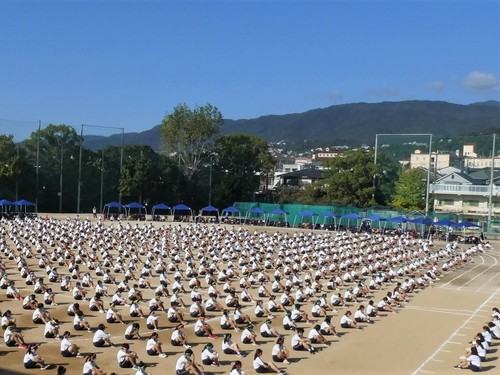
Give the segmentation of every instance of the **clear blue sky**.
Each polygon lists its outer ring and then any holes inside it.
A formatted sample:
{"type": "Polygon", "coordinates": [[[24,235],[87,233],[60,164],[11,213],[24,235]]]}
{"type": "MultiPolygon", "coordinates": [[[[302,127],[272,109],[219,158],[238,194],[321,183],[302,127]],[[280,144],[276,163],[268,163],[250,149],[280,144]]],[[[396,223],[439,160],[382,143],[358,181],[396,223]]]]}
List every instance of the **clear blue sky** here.
{"type": "Polygon", "coordinates": [[[463,104],[487,100],[500,100],[500,2],[480,0],[462,1],[443,0],[427,1],[390,0],[354,1],[254,1],[250,0],[218,1],[118,1],[44,1],[0,0],[0,133],[15,133],[16,140],[33,132],[31,121],[78,126],[83,124],[124,127],[126,132],[147,130],[158,124],[178,104],[184,102],[191,106],[210,103],[218,107],[226,119],[257,118],[262,115],[294,113],[343,103],[394,101],[413,99],[440,100],[463,104]]]}

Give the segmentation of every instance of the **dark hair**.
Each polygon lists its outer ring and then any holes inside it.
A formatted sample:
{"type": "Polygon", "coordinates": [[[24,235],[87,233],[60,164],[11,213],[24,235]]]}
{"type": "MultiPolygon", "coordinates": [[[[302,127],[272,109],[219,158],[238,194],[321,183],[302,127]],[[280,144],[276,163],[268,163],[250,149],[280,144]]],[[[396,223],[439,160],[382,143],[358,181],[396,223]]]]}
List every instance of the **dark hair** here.
{"type": "Polygon", "coordinates": [[[242,366],[242,362],[238,360],[236,361],[235,362],[231,369],[232,370],[239,368],[243,367],[242,366]]]}
{"type": "Polygon", "coordinates": [[[258,348],[260,349],[257,349],[254,355],[254,359],[255,359],[259,356],[262,355],[263,352],[262,349],[258,348]]]}

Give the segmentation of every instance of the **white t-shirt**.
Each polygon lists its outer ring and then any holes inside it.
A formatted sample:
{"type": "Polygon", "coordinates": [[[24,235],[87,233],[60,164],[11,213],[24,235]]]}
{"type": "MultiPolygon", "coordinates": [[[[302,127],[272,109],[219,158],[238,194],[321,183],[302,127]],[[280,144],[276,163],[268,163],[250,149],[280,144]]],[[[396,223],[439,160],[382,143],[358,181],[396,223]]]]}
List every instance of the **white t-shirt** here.
{"type": "Polygon", "coordinates": [[[97,330],[94,334],[93,339],[93,343],[98,342],[102,339],[103,340],[111,338],[111,335],[107,333],[106,333],[102,330],[97,330]]]}
{"type": "Polygon", "coordinates": [[[267,367],[263,360],[262,360],[260,356],[257,356],[253,361],[253,367],[254,369],[258,369],[260,367],[267,367]]]}

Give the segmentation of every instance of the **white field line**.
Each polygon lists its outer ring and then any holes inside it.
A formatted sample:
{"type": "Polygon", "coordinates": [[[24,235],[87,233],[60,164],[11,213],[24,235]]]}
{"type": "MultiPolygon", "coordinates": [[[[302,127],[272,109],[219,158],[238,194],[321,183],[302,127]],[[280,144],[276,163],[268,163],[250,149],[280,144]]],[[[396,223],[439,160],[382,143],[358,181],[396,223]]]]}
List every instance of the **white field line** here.
{"type": "MultiPolygon", "coordinates": [[[[497,258],[493,257],[490,257],[494,260],[494,264],[493,264],[485,270],[479,273],[474,277],[468,281],[458,288],[458,290],[460,290],[465,286],[472,282],[472,281],[476,279],[491,269],[497,266],[498,265],[498,261],[497,258]]],[[[481,258],[483,261],[484,264],[484,259],[481,255],[481,258]]],[[[486,283],[481,286],[482,287],[487,284],[488,283],[486,283]]],[[[494,278],[497,274],[493,276],[494,278]]],[[[490,280],[491,282],[491,277],[490,280]]]]}
{"type": "Polygon", "coordinates": [[[482,262],[482,263],[471,268],[461,273],[446,283],[442,284],[440,287],[440,288],[444,288],[445,287],[454,281],[471,272],[475,269],[481,266],[485,263],[484,259],[481,255],[480,258],[482,262]]]}
{"type": "Polygon", "coordinates": [[[415,375],[421,372],[422,368],[428,364],[432,360],[433,360],[435,355],[440,352],[443,347],[448,344],[455,335],[474,318],[476,314],[488,304],[492,299],[496,297],[496,296],[500,290],[496,290],[498,291],[494,293],[479,306],[468,319],[463,322],[461,326],[456,329],[448,338],[413,372],[412,375],[415,375]]]}

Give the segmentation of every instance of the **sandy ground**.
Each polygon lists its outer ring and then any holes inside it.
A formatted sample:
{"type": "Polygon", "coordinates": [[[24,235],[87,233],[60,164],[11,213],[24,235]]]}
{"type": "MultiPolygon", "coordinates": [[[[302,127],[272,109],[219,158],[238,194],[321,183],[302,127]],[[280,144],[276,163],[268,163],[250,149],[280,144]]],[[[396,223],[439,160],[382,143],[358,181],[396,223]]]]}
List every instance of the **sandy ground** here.
{"type": "MultiPolygon", "coordinates": [[[[338,328],[341,337],[333,339],[330,347],[316,346],[321,349],[314,357],[306,352],[292,352],[292,364],[280,366],[290,375],[309,374],[449,374],[458,372],[452,368],[459,356],[464,354],[467,343],[489,318],[493,307],[500,307],[500,242],[493,242],[494,249],[477,256],[474,262],[454,272],[447,274],[435,285],[411,296],[411,301],[397,314],[388,314],[362,330],[346,330],[339,327],[340,314],[335,314],[332,320],[338,328]]],[[[16,311],[18,326],[22,327],[27,342],[41,342],[38,352],[55,367],[44,372],[56,374],[56,366],[63,365],[68,369],[68,374],[81,374],[84,360],[80,358],[63,358],[59,352],[59,340],[43,338],[43,326],[35,326],[31,321],[31,311],[24,315],[19,301],[8,300],[2,290],[0,296],[0,309],[16,311]]],[[[91,341],[93,334],[85,331],[76,333],[72,327],[72,318],[66,315],[67,306],[74,301],[69,294],[60,292],[60,288],[56,284],[58,306],[49,306],[50,313],[62,323],[61,330],[72,330],[72,341],[80,346],[82,353],[98,353],[97,363],[109,373],[114,372],[121,375],[135,374],[135,370],[120,369],[116,361],[117,348],[94,348],[91,341]]],[[[146,356],[144,341],[126,341],[123,336],[125,326],[118,324],[107,324],[107,331],[112,334],[114,343],[130,342],[132,350],[137,351],[144,362],[150,365],[147,370],[152,374],[175,374],[175,362],[184,349],[175,349],[169,344],[172,325],[163,315],[160,319],[160,338],[168,355],[165,359],[146,356]]],[[[26,374],[42,371],[23,369],[22,362],[25,350],[5,347],[2,339],[0,346],[0,374],[26,374]]],[[[220,355],[222,367],[205,367],[205,373],[218,374],[229,374],[231,365],[237,358],[220,353],[221,337],[213,342],[220,355]]],[[[499,373],[498,349],[500,342],[496,342],[487,362],[483,363],[483,370],[493,375],[499,373]]],[[[242,349],[249,354],[242,359],[244,371],[248,374],[255,374],[251,364],[256,346],[242,344],[242,349]]],[[[192,324],[185,328],[198,360],[206,339],[199,339],[193,334],[192,324]]],[[[259,338],[259,345],[264,351],[263,359],[270,362],[274,340],[259,338]]],[[[103,321],[103,314],[90,312],[85,301],[82,305],[88,321],[94,326],[103,321]]],[[[32,293],[32,288],[25,285],[16,269],[9,273],[21,289],[23,296],[32,293]]],[[[290,334],[281,329],[281,317],[273,325],[286,335],[285,344],[290,347],[290,334]]],[[[218,324],[218,315],[211,322],[216,329],[216,333],[223,333],[218,324]]],[[[246,303],[246,311],[253,317],[253,304],[246,303]]],[[[137,319],[143,325],[142,334],[148,337],[144,320],[137,319]]],[[[124,318],[131,320],[126,309],[122,309],[124,318]]],[[[10,267],[15,267],[14,263],[2,257],[10,267]]],[[[151,290],[144,293],[146,298],[153,296],[151,290]]],[[[377,293],[381,296],[387,292],[383,290],[377,293]]],[[[444,245],[436,242],[435,247],[444,245]]],[[[305,305],[307,313],[311,309],[305,305]]],[[[357,304],[350,309],[355,311],[357,304]]],[[[239,333],[235,337],[239,342],[239,333]]],[[[185,301],[190,302],[187,295],[185,301]]]]}

